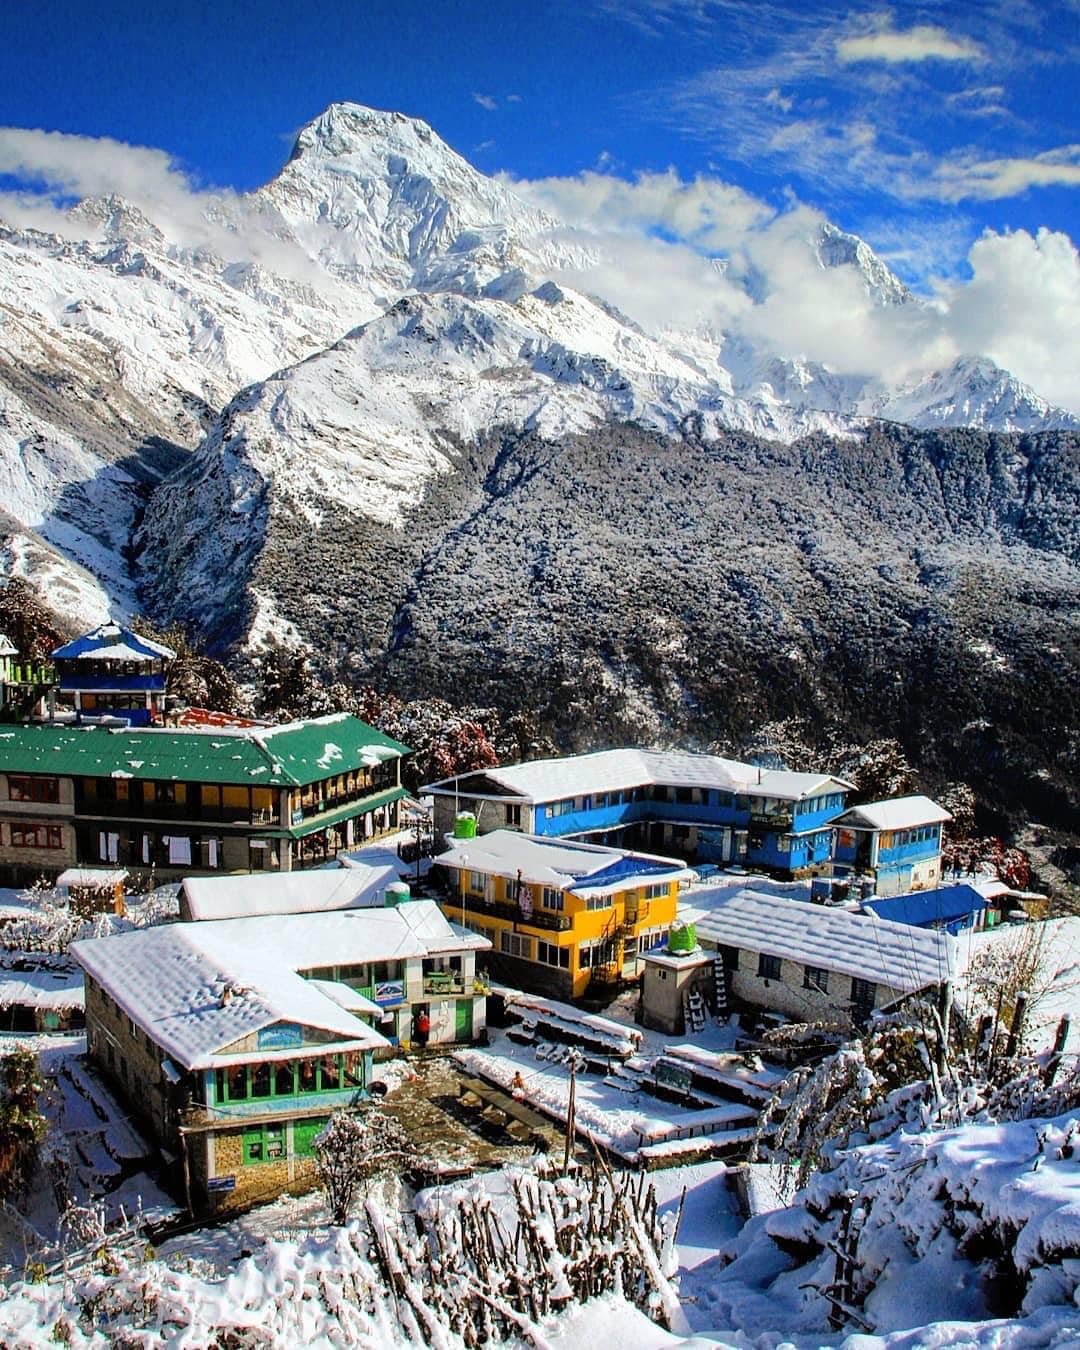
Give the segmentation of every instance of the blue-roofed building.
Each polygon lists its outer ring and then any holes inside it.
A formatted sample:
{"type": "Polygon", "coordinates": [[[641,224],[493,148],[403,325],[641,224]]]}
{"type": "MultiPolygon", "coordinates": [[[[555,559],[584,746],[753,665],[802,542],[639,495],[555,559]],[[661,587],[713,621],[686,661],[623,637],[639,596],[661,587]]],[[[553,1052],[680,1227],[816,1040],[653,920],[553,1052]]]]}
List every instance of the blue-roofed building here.
{"type": "Polygon", "coordinates": [[[964,930],[991,926],[996,921],[997,911],[975,887],[965,883],[957,884],[884,898],[878,897],[863,902],[862,909],[879,918],[920,928],[933,929],[956,934],[964,930]]]}
{"type": "Polygon", "coordinates": [[[876,894],[885,897],[936,887],[941,879],[942,832],[944,824],[953,818],[949,812],[924,795],[912,795],[863,804],[847,810],[832,822],[837,831],[834,858],[836,875],[851,873],[872,878],[876,894]]]}
{"type": "Polygon", "coordinates": [[[51,655],[58,674],[57,712],[72,711],[77,718],[119,717],[133,725],[150,725],[162,722],[165,708],[166,666],[176,655],[172,649],[112,622],[108,622],[55,650],[51,655]]]}
{"type": "Polygon", "coordinates": [[[853,785],[832,775],[769,769],[716,756],[673,751],[659,752],[625,748],[474,771],[425,786],[421,791],[434,797],[436,833],[449,833],[459,811],[473,813],[479,833],[508,828],[543,837],[647,849],[707,863],[737,863],[784,876],[807,876],[831,869],[834,819],[842,812],[853,785]]]}

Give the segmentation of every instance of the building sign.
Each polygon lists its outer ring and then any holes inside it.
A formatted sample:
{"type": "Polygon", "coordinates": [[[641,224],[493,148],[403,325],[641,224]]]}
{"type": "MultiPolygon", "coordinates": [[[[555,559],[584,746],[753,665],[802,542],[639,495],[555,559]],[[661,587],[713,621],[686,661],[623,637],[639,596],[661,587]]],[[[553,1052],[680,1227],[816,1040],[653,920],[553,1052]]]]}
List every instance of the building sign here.
{"type": "Polygon", "coordinates": [[[401,1002],[405,997],[405,985],[403,980],[377,982],[374,987],[374,1001],[378,1004],[387,1004],[401,1002]]]}
{"type": "Polygon", "coordinates": [[[233,1174],[228,1176],[210,1177],[207,1182],[207,1188],[209,1192],[226,1192],[234,1190],[236,1186],[236,1178],[233,1174]]]}
{"type": "Polygon", "coordinates": [[[291,819],[291,826],[299,826],[303,824],[304,820],[303,808],[297,808],[292,810],[290,819],[291,819]]]}
{"type": "Polygon", "coordinates": [[[296,1024],[278,1024],[273,1026],[260,1029],[257,1034],[257,1045],[260,1050],[292,1049],[301,1047],[303,1043],[302,1032],[300,1026],[296,1024]]]}

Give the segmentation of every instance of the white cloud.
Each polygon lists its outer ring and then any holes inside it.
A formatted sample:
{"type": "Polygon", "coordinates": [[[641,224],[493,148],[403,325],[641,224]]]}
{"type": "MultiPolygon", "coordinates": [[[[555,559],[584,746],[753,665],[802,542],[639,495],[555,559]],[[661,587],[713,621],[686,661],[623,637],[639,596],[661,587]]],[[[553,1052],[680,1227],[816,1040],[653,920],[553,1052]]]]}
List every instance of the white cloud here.
{"type": "Polygon", "coordinates": [[[498,106],[497,101],[494,97],[486,94],[473,92],[472,97],[475,102],[487,111],[492,112],[496,111],[498,106]]]}
{"type": "Polygon", "coordinates": [[[1080,349],[1080,257],[1072,241],[1062,233],[1040,230],[1035,236],[1023,230],[1003,233],[988,232],[973,244],[968,257],[974,274],[968,283],[952,286],[940,297],[946,306],[949,331],[960,350],[986,354],[1028,383],[1048,401],[1080,414],[1080,390],[1076,378],[1076,354],[1080,349]]]}
{"type": "Polygon", "coordinates": [[[250,201],[229,190],[198,188],[166,151],[126,144],[112,139],[8,127],[0,129],[0,172],[39,190],[0,193],[0,214],[14,225],[47,230],[72,238],[87,238],[94,228],[74,221],[66,214],[71,201],[114,195],[137,207],[179,247],[211,249],[228,261],[257,261],[285,276],[320,287],[328,285],[325,273],[297,242],[282,237],[276,221],[264,218],[250,201]]]}
{"type": "MultiPolygon", "coordinates": [[[[1075,379],[1075,352],[1080,349],[1080,264],[1071,241],[1062,234],[986,234],[969,249],[970,281],[939,283],[931,303],[884,306],[876,302],[854,267],[823,268],[813,245],[825,217],[797,202],[781,213],[732,185],[706,177],[684,182],[671,170],[664,174],[640,174],[633,182],[598,173],[514,185],[519,192],[571,223],[578,243],[587,237],[594,264],[563,274],[567,284],[605,297],[649,330],[709,331],[746,339],[780,357],[825,365],[837,375],[901,381],[926,375],[969,353],[985,354],[1031,385],[1050,402],[1080,413],[1080,392],[1075,379]],[[704,255],[722,252],[723,264],[704,255]]],[[[940,224],[955,249],[958,237],[948,219],[940,224]]],[[[904,244],[895,233],[884,240],[897,253],[904,244]]]]}
{"type": "Polygon", "coordinates": [[[889,64],[920,62],[932,59],[947,61],[977,61],[983,59],[983,51],[979,44],[968,38],[950,36],[943,28],[931,25],[917,25],[907,30],[901,31],[888,28],[860,35],[841,38],[836,43],[836,55],[841,63],[878,62],[889,64]]]}
{"type": "Polygon", "coordinates": [[[940,197],[946,201],[991,200],[1014,197],[1033,187],[1063,186],[1080,188],[1080,145],[1070,145],[1030,157],[1006,157],[986,159],[957,158],[940,164],[935,172],[940,197]]]}

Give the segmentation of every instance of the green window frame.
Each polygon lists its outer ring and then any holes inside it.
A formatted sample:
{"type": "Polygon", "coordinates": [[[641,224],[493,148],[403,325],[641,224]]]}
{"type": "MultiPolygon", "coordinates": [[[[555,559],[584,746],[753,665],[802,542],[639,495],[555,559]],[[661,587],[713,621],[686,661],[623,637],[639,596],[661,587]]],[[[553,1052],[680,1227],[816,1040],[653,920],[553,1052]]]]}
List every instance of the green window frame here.
{"type": "Polygon", "coordinates": [[[286,1128],[285,1123],[266,1123],[245,1128],[242,1137],[243,1162],[246,1167],[285,1161],[287,1157],[286,1128]]]}

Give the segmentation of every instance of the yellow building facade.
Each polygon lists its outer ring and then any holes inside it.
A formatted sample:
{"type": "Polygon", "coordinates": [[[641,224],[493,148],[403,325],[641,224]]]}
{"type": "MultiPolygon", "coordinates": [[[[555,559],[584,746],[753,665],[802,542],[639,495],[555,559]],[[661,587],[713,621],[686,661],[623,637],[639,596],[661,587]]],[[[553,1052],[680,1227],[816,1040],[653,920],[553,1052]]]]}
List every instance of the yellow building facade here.
{"type": "Polygon", "coordinates": [[[456,840],[449,852],[436,860],[447,872],[453,897],[442,904],[446,917],[488,938],[492,944],[491,963],[495,976],[524,988],[566,999],[582,998],[589,990],[612,989],[620,981],[638,976],[638,955],[663,941],[675,917],[680,886],[694,875],[677,860],[583,844],[526,836],[514,831],[497,831],[467,840],[456,840]]]}

